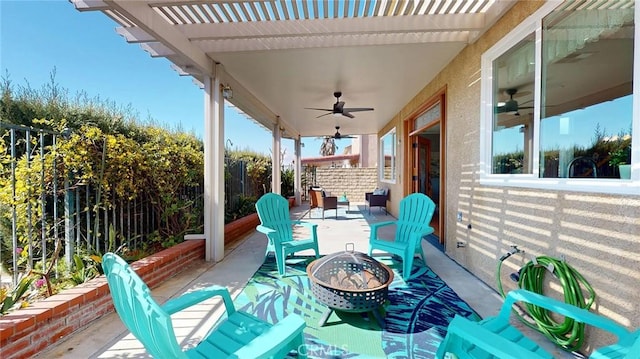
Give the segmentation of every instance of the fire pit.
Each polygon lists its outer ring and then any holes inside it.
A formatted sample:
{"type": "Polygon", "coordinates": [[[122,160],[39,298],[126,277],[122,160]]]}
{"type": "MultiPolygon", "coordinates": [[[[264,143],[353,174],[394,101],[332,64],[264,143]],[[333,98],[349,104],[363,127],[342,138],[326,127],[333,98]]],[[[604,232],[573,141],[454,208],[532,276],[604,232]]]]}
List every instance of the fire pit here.
{"type": "Polygon", "coordinates": [[[329,307],[320,320],[319,325],[323,326],[333,311],[338,310],[348,312],[371,312],[382,329],[385,321],[381,318],[378,308],[388,299],[388,287],[393,280],[393,271],[384,264],[363,253],[347,250],[343,252],[335,253],[313,261],[308,265],[306,269],[310,282],[312,292],[317,299],[329,307]]]}

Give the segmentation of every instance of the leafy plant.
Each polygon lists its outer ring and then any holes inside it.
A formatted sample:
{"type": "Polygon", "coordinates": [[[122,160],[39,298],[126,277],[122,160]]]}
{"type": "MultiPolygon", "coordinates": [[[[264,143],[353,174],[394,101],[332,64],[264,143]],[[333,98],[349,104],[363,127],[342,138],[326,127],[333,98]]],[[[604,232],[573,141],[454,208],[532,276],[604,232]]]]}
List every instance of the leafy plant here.
{"type": "Polygon", "coordinates": [[[629,159],[628,158],[628,153],[629,151],[625,148],[619,148],[614,151],[608,153],[609,155],[609,165],[613,167],[616,167],[620,165],[628,164],[629,159]]]}
{"type": "Polygon", "coordinates": [[[17,306],[22,302],[23,298],[27,292],[30,288],[35,278],[31,275],[27,275],[22,277],[18,284],[10,292],[7,286],[0,287],[0,315],[6,314],[17,306]]]}
{"type": "Polygon", "coordinates": [[[76,285],[84,283],[89,280],[94,278],[100,274],[100,272],[98,269],[99,263],[95,261],[97,256],[83,255],[74,254],[73,258],[74,264],[74,268],[69,272],[69,277],[72,283],[76,285]]]}
{"type": "Polygon", "coordinates": [[[282,195],[286,197],[290,197],[294,195],[294,171],[291,169],[286,169],[282,171],[281,176],[281,191],[282,195]]]}

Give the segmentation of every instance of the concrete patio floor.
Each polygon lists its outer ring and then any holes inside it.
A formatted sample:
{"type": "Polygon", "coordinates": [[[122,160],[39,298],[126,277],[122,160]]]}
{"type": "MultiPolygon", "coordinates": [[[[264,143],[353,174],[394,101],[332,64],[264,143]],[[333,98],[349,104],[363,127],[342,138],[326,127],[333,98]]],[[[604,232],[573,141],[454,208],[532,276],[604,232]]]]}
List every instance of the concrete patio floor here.
{"type": "MultiPolygon", "coordinates": [[[[225,250],[226,254],[224,260],[217,263],[201,262],[196,264],[152,291],[154,298],[161,303],[184,292],[216,284],[227,287],[234,298],[239,294],[248,280],[263,262],[266,245],[266,237],[257,231],[225,250]]],[[[126,329],[115,312],[102,318],[87,328],[78,332],[38,355],[37,358],[148,358],[144,348],[126,329]]],[[[395,219],[376,208],[372,209],[370,216],[362,203],[351,204],[349,213],[356,214],[358,209],[364,218],[348,218],[342,215],[335,219],[332,211],[328,211],[323,221],[320,212],[312,212],[313,218],[309,218],[309,205],[305,203],[292,209],[290,216],[318,224],[318,234],[320,251],[322,255],[345,250],[345,243],[353,243],[356,251],[367,253],[368,249],[369,223],[395,219]]],[[[464,300],[483,318],[497,314],[502,302],[500,295],[468,272],[431,244],[423,240],[423,247],[427,264],[464,300]]],[[[174,328],[181,346],[191,346],[198,342],[223,313],[220,300],[214,298],[192,307],[173,316],[174,328]]],[[[558,358],[581,358],[556,348],[539,334],[519,324],[523,331],[558,358]]],[[[393,234],[393,225],[385,229],[384,237],[391,238],[393,234]]]]}

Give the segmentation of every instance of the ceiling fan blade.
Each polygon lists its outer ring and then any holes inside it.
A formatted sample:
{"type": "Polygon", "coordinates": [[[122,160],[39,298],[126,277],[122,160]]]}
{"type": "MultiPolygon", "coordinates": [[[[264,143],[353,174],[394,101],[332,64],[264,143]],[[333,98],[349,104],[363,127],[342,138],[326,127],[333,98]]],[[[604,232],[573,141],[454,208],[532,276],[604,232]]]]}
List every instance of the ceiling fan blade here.
{"type": "Polygon", "coordinates": [[[373,108],[343,108],[343,111],[347,112],[351,112],[368,111],[372,111],[375,109],[373,108]]]}
{"type": "Polygon", "coordinates": [[[330,112],[323,114],[316,117],[317,118],[318,118],[329,115],[333,114],[333,112],[330,112]]]}
{"type": "Polygon", "coordinates": [[[355,136],[347,135],[345,135],[339,134],[339,137],[337,133],[336,135],[330,137],[336,140],[347,139],[351,139],[356,138],[355,136]]]}
{"type": "Polygon", "coordinates": [[[349,118],[354,118],[355,116],[348,112],[342,112],[342,115],[349,118]]]}
{"type": "Polygon", "coordinates": [[[333,109],[317,108],[306,108],[304,109],[314,110],[329,111],[333,111],[333,109]]]}

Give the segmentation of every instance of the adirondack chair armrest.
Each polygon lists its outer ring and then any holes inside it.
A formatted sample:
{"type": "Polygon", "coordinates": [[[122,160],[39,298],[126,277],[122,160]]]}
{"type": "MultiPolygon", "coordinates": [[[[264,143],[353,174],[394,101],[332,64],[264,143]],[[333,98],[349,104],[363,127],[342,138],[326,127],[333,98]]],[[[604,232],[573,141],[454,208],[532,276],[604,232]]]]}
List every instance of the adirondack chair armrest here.
{"type": "Polygon", "coordinates": [[[602,329],[615,335],[620,339],[625,339],[633,334],[628,330],[610,319],[581,308],[560,301],[553,298],[522,289],[509,292],[499,314],[500,317],[508,319],[511,309],[515,302],[522,302],[535,305],[573,319],[579,322],[602,329]]]}
{"type": "Polygon", "coordinates": [[[421,238],[428,235],[433,233],[435,231],[433,227],[429,226],[428,226],[422,230],[419,235],[420,237],[421,238]]]}
{"type": "Polygon", "coordinates": [[[410,241],[412,241],[414,245],[420,241],[423,237],[428,235],[434,232],[433,228],[429,226],[425,226],[425,227],[419,229],[415,231],[410,234],[410,241]]]}
{"type": "Polygon", "coordinates": [[[258,225],[256,228],[256,230],[266,235],[268,235],[278,232],[275,230],[270,228],[263,225],[258,225]]]}
{"type": "MultiPolygon", "coordinates": [[[[296,336],[300,336],[306,325],[304,319],[299,316],[294,314],[290,314],[275,324],[265,333],[255,339],[250,343],[234,353],[235,357],[240,358],[252,358],[275,357],[276,354],[284,354],[279,352],[281,349],[281,343],[288,343],[296,336]]],[[[300,351],[304,352],[305,348],[296,348],[300,351]]]]}
{"type": "Polygon", "coordinates": [[[476,346],[498,358],[505,359],[520,359],[524,358],[531,359],[546,359],[538,355],[483,327],[477,323],[460,316],[456,315],[449,325],[447,330],[447,334],[445,338],[437,352],[436,358],[443,359],[447,351],[447,347],[451,343],[453,348],[460,340],[476,346]]]}
{"type": "Polygon", "coordinates": [[[628,343],[632,346],[629,348],[629,353],[640,353],[640,329],[632,333],[628,339],[630,343],[628,343]]]}
{"type": "Polygon", "coordinates": [[[425,236],[433,232],[434,231],[431,227],[431,231],[427,230],[418,231],[411,233],[409,237],[410,245],[408,248],[415,248],[418,243],[420,243],[421,239],[425,236]]]}
{"type": "Polygon", "coordinates": [[[394,224],[396,224],[396,221],[382,221],[384,222],[379,222],[370,224],[370,239],[377,239],[377,230],[382,227],[394,224]]]}
{"type": "Polygon", "coordinates": [[[206,288],[186,293],[178,297],[169,300],[162,305],[162,308],[170,315],[174,314],[189,307],[215,296],[221,296],[223,300],[228,315],[235,313],[235,307],[228,291],[226,287],[214,285],[206,288]]]}

